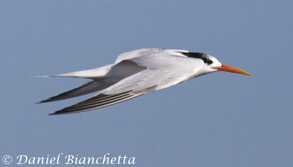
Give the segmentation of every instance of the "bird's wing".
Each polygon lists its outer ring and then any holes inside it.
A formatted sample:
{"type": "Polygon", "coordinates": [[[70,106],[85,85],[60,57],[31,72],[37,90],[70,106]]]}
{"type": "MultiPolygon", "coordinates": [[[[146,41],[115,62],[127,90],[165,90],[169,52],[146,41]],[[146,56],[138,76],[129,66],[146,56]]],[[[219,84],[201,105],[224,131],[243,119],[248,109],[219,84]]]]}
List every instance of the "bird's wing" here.
{"type": "Polygon", "coordinates": [[[115,62],[119,62],[123,60],[128,60],[136,57],[140,57],[145,55],[149,55],[159,52],[163,51],[161,50],[163,49],[155,48],[142,48],[144,49],[139,49],[132,51],[126,52],[119,55],[118,56],[115,62]]]}
{"type": "MultiPolygon", "coordinates": [[[[97,95],[89,99],[55,112],[51,115],[59,114],[63,114],[79,112],[91,110],[100,108],[122,102],[147,93],[156,90],[168,87],[189,79],[193,69],[195,68],[187,64],[183,63],[169,63],[165,66],[161,64],[158,60],[159,64],[155,66],[153,62],[151,67],[141,71],[123,79],[115,84],[109,87],[97,95]]],[[[138,63],[151,66],[150,62],[145,61],[142,59],[137,60],[133,59],[127,61],[133,61],[134,63],[138,63]]],[[[198,65],[199,69],[202,64],[200,60],[192,65],[198,65]]]]}
{"type": "MultiPolygon", "coordinates": [[[[140,66],[134,62],[126,60],[124,60],[112,66],[110,70],[105,74],[103,76],[97,77],[94,80],[87,83],[79,87],[60,94],[56,96],[52,97],[49,98],[38,103],[40,103],[49,102],[71,98],[87,94],[101,90],[106,88],[118,82],[122,79],[132,75],[139,72],[144,69],[146,69],[146,67],[140,66]]],[[[80,76],[81,74],[80,72],[78,75],[75,71],[74,76],[80,76]]],[[[61,75],[64,76],[73,76],[71,72],[71,74],[61,75]]],[[[93,75],[95,75],[94,72],[93,75]]]]}
{"type": "Polygon", "coordinates": [[[139,85],[139,83],[144,81],[147,77],[149,73],[149,70],[145,70],[126,78],[115,84],[106,89],[97,95],[91,98],[71,106],[67,107],[52,114],[50,115],[72,113],[91,110],[100,108],[108,106],[114,104],[119,103],[124,101],[144,94],[147,93],[156,89],[156,87],[155,83],[147,84],[152,86],[142,88],[138,92],[137,88],[139,85]]]}
{"type": "Polygon", "coordinates": [[[152,48],[142,48],[144,49],[139,49],[132,51],[126,52],[119,55],[118,56],[115,62],[119,62],[123,60],[127,60],[139,57],[152,55],[156,54],[160,54],[171,55],[184,56],[179,52],[189,52],[186,50],[168,49],[152,48]]]}
{"type": "Polygon", "coordinates": [[[118,103],[125,101],[144,94],[151,91],[156,88],[155,87],[154,85],[153,87],[151,87],[141,91],[142,92],[135,92],[129,91],[121,93],[108,95],[106,94],[101,93],[91,98],[71,106],[70,106],[51,114],[49,115],[64,114],[75,113],[85,111],[96,109],[104,107],[118,103]]]}

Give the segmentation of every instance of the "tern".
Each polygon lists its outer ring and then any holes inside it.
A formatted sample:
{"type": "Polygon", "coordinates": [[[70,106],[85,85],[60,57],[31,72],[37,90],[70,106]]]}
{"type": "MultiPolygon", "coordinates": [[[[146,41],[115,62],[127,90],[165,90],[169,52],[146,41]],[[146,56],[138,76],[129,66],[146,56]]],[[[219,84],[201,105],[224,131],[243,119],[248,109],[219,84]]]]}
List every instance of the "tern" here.
{"type": "Polygon", "coordinates": [[[122,102],[145,94],[157,90],[169,87],[198,76],[218,71],[224,71],[242,74],[251,76],[251,74],[243,70],[220,63],[216,58],[207,54],[198,52],[190,52],[186,50],[165,49],[153,48],[145,48],[123,53],[118,56],[115,63],[98,68],[55,75],[45,76],[48,77],[70,77],[91,79],[91,81],[77,88],[76,88],[39,102],[40,103],[49,102],[71,98],[87,94],[98,91],[100,91],[98,94],[88,99],[50,114],[50,115],[74,113],[97,109],[122,102]]]}

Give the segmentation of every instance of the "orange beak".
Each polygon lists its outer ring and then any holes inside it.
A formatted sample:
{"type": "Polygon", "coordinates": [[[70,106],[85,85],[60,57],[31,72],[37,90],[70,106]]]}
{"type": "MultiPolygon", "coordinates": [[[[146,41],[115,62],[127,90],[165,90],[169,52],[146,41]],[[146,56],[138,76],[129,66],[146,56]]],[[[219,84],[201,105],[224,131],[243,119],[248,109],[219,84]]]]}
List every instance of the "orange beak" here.
{"type": "Polygon", "coordinates": [[[213,67],[213,68],[218,70],[219,71],[225,71],[229,72],[242,74],[252,76],[251,74],[243,70],[227,65],[223,64],[222,65],[221,67],[213,67]]]}

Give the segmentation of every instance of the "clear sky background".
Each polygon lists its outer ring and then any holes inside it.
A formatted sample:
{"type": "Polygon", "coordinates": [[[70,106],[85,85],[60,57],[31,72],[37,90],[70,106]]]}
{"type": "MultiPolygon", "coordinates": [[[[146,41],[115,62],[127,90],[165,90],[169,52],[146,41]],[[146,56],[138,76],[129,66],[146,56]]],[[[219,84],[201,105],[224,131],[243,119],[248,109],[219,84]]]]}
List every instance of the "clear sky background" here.
{"type": "Polygon", "coordinates": [[[45,156],[49,154],[55,156],[60,153],[84,156],[103,156],[106,152],[113,156],[119,155],[136,156],[136,167],[220,166],[227,167],[258,167],[293,166],[293,128],[292,93],[293,77],[292,72],[293,50],[293,0],[150,0],[146,1],[130,0],[71,0],[23,1],[1,0],[0,5],[0,71],[1,77],[0,158],[9,153],[13,158],[21,153],[31,156],[45,156]],[[99,67],[114,62],[117,55],[123,52],[146,47],[181,49],[204,52],[216,57],[223,63],[241,68],[252,73],[253,77],[221,72],[206,75],[163,90],[151,93],[129,101],[95,111],[61,116],[47,116],[52,112],[90,97],[95,94],[69,100],[44,104],[34,103],[85,83],[88,80],[68,78],[32,78],[35,76],[62,73],[99,67]]]}

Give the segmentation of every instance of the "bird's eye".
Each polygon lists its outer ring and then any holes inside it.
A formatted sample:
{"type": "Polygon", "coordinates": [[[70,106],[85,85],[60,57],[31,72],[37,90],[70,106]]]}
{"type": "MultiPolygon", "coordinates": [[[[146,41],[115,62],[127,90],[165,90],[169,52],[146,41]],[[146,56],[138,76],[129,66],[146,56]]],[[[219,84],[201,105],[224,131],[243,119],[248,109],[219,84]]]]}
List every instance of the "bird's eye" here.
{"type": "Polygon", "coordinates": [[[213,61],[212,60],[208,60],[207,62],[209,65],[213,63],[213,61]]]}
{"type": "Polygon", "coordinates": [[[203,59],[205,63],[209,65],[213,63],[213,61],[207,58],[206,58],[204,59],[203,59]]]}

